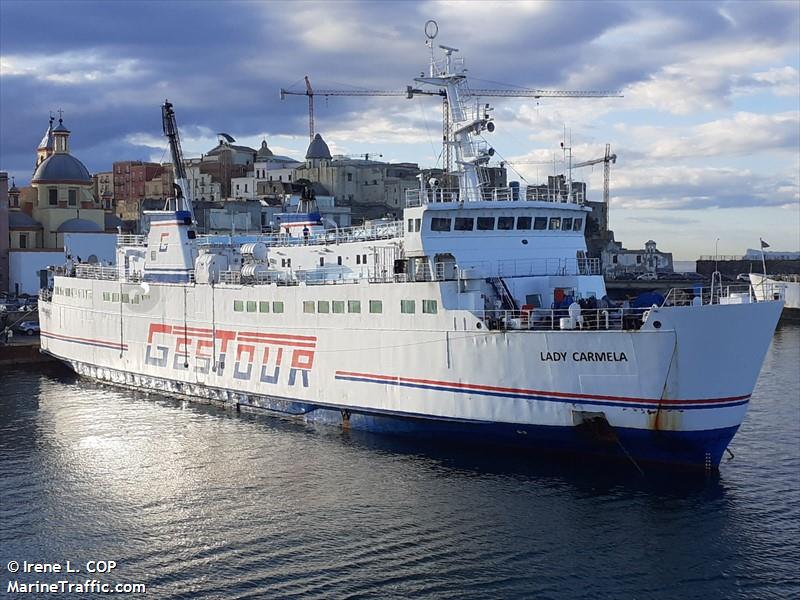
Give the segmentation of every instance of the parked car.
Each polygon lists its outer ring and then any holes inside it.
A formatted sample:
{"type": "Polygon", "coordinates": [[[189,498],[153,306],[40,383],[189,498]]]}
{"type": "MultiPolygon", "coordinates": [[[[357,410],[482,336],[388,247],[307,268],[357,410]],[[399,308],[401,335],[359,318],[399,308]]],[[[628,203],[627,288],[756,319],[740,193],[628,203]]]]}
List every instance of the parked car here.
{"type": "Polygon", "coordinates": [[[22,333],[26,335],[31,336],[40,332],[40,327],[38,322],[32,321],[24,321],[16,325],[15,329],[22,333]]]}
{"type": "Polygon", "coordinates": [[[5,302],[0,304],[0,312],[12,312],[18,310],[18,304],[10,299],[5,302]]]}
{"type": "Polygon", "coordinates": [[[749,273],[741,273],[737,275],[736,279],[739,281],[743,281],[749,283],[750,281],[750,277],[749,273]]]}
{"type": "Polygon", "coordinates": [[[658,279],[658,277],[656,273],[644,273],[636,277],[636,280],[649,281],[653,281],[658,279]]]}
{"type": "Polygon", "coordinates": [[[707,278],[696,272],[683,272],[682,275],[684,279],[695,281],[703,281],[707,278]]]}

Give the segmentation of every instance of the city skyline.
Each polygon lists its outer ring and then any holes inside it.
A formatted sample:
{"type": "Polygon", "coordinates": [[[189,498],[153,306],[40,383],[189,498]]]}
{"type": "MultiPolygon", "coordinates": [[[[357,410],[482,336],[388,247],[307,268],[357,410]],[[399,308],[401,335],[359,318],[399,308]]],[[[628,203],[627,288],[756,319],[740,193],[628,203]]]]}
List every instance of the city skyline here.
{"type": "MultiPolygon", "coordinates": [[[[740,254],[763,238],[780,251],[800,248],[800,119],[799,115],[800,5],[792,2],[512,3],[419,2],[413,3],[72,3],[2,1],[0,9],[0,167],[25,185],[33,169],[33,158],[51,110],[63,109],[65,123],[73,130],[72,151],[94,173],[111,169],[114,160],[168,160],[160,130],[159,104],[167,97],[175,104],[187,156],[195,156],[216,146],[216,133],[224,131],[256,149],[264,137],[274,152],[302,158],[309,140],[306,98],[278,99],[279,87],[302,89],[305,74],[317,88],[403,89],[428,63],[422,28],[427,18],[439,21],[438,43],[457,46],[480,87],[564,89],[619,89],[623,99],[492,99],[498,131],[488,137],[502,159],[512,163],[508,178],[536,184],[555,170],[563,170],[560,141],[572,146],[575,161],[601,157],[608,142],[619,159],[611,174],[611,226],[626,247],[639,247],[651,237],[682,261],[714,252],[717,237],[721,254],[740,254]]],[[[435,98],[316,98],[316,127],[335,153],[382,155],[383,160],[418,162],[423,167],[440,166],[441,110],[435,98]]],[[[573,178],[588,182],[590,200],[602,198],[602,166],[575,171],[573,178]]]]}

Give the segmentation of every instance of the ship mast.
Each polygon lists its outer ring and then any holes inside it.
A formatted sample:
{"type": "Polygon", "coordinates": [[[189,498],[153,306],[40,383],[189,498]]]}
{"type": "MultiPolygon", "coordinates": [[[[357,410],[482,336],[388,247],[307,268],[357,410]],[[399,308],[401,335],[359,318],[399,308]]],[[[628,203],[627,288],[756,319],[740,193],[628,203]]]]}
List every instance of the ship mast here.
{"type": "Polygon", "coordinates": [[[164,134],[168,137],[174,172],[174,184],[176,196],[176,210],[188,211],[194,223],[193,200],[188,182],[179,136],[178,129],[172,103],[166,100],[162,108],[162,122],[164,134]]]}
{"type": "Polygon", "coordinates": [[[482,112],[477,110],[474,118],[469,117],[462,102],[462,89],[466,81],[465,69],[463,59],[452,56],[460,50],[448,46],[438,45],[445,54],[444,60],[437,60],[434,54],[433,41],[439,31],[435,21],[428,21],[425,26],[426,42],[431,51],[431,58],[428,76],[414,78],[417,82],[437,87],[445,90],[452,126],[452,144],[455,151],[456,172],[459,178],[460,201],[480,201],[482,197],[480,185],[479,165],[488,161],[489,153],[479,148],[473,137],[487,129],[492,132],[494,125],[488,114],[488,107],[482,112]]]}

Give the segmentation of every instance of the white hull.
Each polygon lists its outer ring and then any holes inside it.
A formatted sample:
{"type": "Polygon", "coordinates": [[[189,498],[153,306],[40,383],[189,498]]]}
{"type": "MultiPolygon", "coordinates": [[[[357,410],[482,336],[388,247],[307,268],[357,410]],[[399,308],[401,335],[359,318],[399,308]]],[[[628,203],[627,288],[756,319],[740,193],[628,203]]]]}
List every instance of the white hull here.
{"type": "MultiPolygon", "coordinates": [[[[81,284],[94,300],[58,297],[41,305],[42,348],[87,376],[132,386],[315,417],[317,409],[338,409],[346,420],[353,413],[442,421],[575,429],[589,413],[601,413],[613,429],[680,433],[735,429],[744,417],[780,308],[780,302],[654,309],[649,323],[659,320],[660,326],[628,331],[487,331],[469,311],[443,311],[435,315],[411,315],[406,330],[370,322],[370,315],[305,315],[299,312],[303,299],[329,297],[344,286],[274,286],[257,287],[150,284],[151,305],[117,304],[113,313],[101,299],[105,290],[120,290],[120,283],[56,278],[55,286],[81,284]],[[249,297],[283,301],[286,313],[265,315],[233,312],[234,299],[249,297]]],[[[381,297],[385,306],[409,295],[409,284],[362,284],[347,285],[349,297],[381,297]]],[[[410,286],[419,297],[435,297],[449,284],[430,282],[410,286]]],[[[713,449],[713,463],[722,451],[713,449]]]]}
{"type": "Polygon", "coordinates": [[[750,273],[750,280],[757,297],[760,301],[771,299],[776,294],[784,300],[786,310],[800,311],[800,281],[783,281],[769,278],[761,274],[750,273]]]}

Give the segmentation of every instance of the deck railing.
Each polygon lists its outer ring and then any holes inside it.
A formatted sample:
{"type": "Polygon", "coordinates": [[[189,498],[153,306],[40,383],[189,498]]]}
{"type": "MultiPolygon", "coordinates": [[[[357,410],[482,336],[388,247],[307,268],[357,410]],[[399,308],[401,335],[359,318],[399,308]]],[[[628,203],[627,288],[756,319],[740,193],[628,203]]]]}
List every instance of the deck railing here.
{"type": "MultiPolygon", "coordinates": [[[[394,238],[403,236],[403,221],[389,221],[387,222],[365,226],[331,229],[319,234],[311,234],[307,237],[293,237],[284,233],[253,235],[242,235],[243,243],[250,242],[260,242],[269,247],[282,246],[299,246],[332,245],[351,242],[364,241],[369,241],[394,238]]],[[[228,245],[232,243],[231,236],[210,234],[198,236],[198,241],[201,246],[228,245]]]]}
{"type": "Polygon", "coordinates": [[[518,310],[490,310],[478,311],[476,314],[488,330],[638,330],[649,316],[649,308],[610,308],[582,309],[571,313],[569,309],[547,309],[537,308],[518,310]]]}
{"type": "MultiPolygon", "coordinates": [[[[480,200],[489,202],[494,201],[535,201],[557,203],[583,204],[585,199],[582,193],[575,193],[570,199],[564,190],[552,189],[543,189],[536,187],[529,187],[522,190],[518,188],[506,187],[496,187],[494,188],[481,188],[480,193],[480,200]]],[[[414,207],[428,204],[445,203],[456,203],[460,201],[460,191],[456,188],[427,188],[423,189],[412,189],[406,190],[406,207],[414,207]]]]}
{"type": "Polygon", "coordinates": [[[92,264],[80,264],[75,266],[74,271],[74,276],[83,279],[110,280],[119,280],[121,273],[124,274],[117,266],[104,266],[92,264]]]}
{"type": "Polygon", "coordinates": [[[662,306],[696,306],[712,304],[734,304],[755,302],[759,298],[765,298],[772,299],[778,291],[768,285],[766,296],[762,296],[748,283],[738,283],[736,284],[719,284],[711,286],[701,286],[670,288],[665,297],[662,306]]]}
{"type": "Polygon", "coordinates": [[[147,235],[119,234],[117,237],[117,246],[146,246],[147,240],[147,235]]]}

